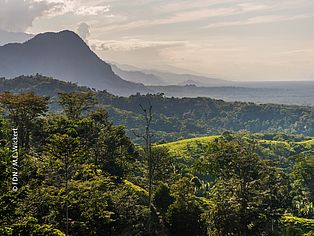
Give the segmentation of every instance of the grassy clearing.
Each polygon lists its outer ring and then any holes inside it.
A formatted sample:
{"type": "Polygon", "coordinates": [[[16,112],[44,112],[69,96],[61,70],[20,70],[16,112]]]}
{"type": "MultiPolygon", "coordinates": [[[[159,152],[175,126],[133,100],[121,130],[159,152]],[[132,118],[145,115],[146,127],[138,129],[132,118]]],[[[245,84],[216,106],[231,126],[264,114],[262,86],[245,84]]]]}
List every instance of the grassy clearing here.
{"type": "MultiPolygon", "coordinates": [[[[166,147],[169,149],[170,154],[179,158],[183,158],[185,159],[198,157],[204,154],[209,144],[221,136],[207,136],[203,137],[186,139],[174,142],[171,142],[164,144],[157,145],[157,146],[166,147]]],[[[279,146],[283,147],[289,151],[293,146],[301,145],[308,150],[314,149],[314,137],[305,137],[304,140],[299,141],[279,140],[272,140],[260,138],[254,138],[260,144],[265,145],[272,148],[279,146]]]]}

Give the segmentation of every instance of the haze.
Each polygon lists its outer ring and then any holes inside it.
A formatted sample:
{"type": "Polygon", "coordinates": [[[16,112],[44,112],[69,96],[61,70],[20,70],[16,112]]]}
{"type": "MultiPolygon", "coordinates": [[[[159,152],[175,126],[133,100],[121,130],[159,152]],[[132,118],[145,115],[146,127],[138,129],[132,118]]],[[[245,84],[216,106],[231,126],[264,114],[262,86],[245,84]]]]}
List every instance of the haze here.
{"type": "Polygon", "coordinates": [[[285,0],[273,1],[269,0],[251,1],[225,0],[134,0],[130,1],[122,0],[91,0],[87,1],[79,0],[0,0],[0,30],[14,32],[26,32],[32,34],[49,31],[59,31],[65,29],[76,31],[102,59],[122,64],[126,64],[144,68],[149,68],[169,70],[173,68],[181,72],[192,71],[198,74],[204,74],[230,80],[246,80],[250,81],[265,80],[314,80],[314,0],[285,0]]]}

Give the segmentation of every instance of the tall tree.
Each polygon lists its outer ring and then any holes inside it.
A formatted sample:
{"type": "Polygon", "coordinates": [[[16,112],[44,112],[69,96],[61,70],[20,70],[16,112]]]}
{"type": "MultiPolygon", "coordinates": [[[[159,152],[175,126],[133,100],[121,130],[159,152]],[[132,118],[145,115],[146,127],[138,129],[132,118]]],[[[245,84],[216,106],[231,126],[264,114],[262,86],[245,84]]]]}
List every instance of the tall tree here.
{"type": "Polygon", "coordinates": [[[49,98],[45,97],[37,96],[32,93],[19,94],[15,94],[7,92],[0,94],[0,102],[5,109],[6,112],[13,125],[19,130],[19,146],[28,150],[30,146],[30,136],[35,123],[37,120],[37,118],[44,114],[48,109],[48,104],[49,98]]]}
{"type": "Polygon", "coordinates": [[[209,198],[215,203],[213,208],[208,213],[207,217],[210,234],[226,235],[230,234],[245,235],[252,235],[253,232],[260,235],[265,234],[272,234],[274,224],[281,216],[289,203],[288,178],[284,172],[278,168],[271,162],[260,158],[255,153],[253,145],[249,145],[242,140],[234,140],[227,142],[222,139],[211,145],[203,163],[203,165],[214,180],[209,193],[209,198]]]}
{"type": "Polygon", "coordinates": [[[60,179],[60,175],[64,175],[65,202],[65,221],[66,235],[69,235],[69,203],[68,199],[69,193],[69,181],[75,172],[76,171],[75,164],[79,162],[81,158],[80,157],[84,156],[84,149],[81,145],[79,138],[70,136],[69,134],[55,134],[50,137],[49,143],[47,144],[46,151],[49,159],[46,161],[52,164],[47,172],[52,172],[53,179],[54,178],[60,179]]]}
{"type": "Polygon", "coordinates": [[[62,106],[63,107],[66,114],[70,119],[78,119],[82,114],[88,110],[93,107],[93,106],[96,102],[96,101],[95,97],[94,99],[95,93],[91,92],[83,92],[63,93],[59,93],[59,102],[62,106]]]}
{"type": "Polygon", "coordinates": [[[144,149],[147,163],[148,188],[148,204],[149,210],[148,229],[148,233],[151,234],[152,232],[152,202],[153,184],[154,170],[152,154],[152,135],[151,131],[152,113],[152,106],[150,102],[149,101],[149,105],[148,109],[143,107],[141,103],[140,105],[141,109],[142,109],[145,120],[145,131],[143,135],[140,135],[136,133],[134,133],[137,137],[141,137],[144,139],[145,145],[144,149]]]}

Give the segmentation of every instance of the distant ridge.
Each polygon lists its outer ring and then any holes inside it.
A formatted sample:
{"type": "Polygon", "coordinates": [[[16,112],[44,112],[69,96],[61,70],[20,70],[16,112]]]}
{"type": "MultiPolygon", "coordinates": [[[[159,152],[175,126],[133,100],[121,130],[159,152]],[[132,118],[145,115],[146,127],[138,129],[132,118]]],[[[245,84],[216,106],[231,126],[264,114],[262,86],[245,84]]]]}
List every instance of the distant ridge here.
{"type": "Polygon", "coordinates": [[[152,69],[145,69],[123,64],[111,63],[114,72],[122,78],[129,81],[142,83],[149,86],[152,85],[158,85],[162,86],[173,85],[178,85],[182,86],[187,85],[195,85],[199,87],[206,87],[229,86],[233,86],[234,82],[221,79],[198,75],[195,71],[195,73],[186,73],[184,68],[181,72],[178,72],[178,68],[175,68],[173,72],[172,70],[167,71],[152,69]]]}
{"type": "Polygon", "coordinates": [[[11,32],[0,29],[0,46],[4,45],[8,43],[21,43],[26,41],[33,37],[35,35],[25,33],[23,32],[11,32]]]}
{"type": "Polygon", "coordinates": [[[111,66],[96,55],[77,34],[71,31],[66,30],[56,33],[51,32],[39,34],[24,43],[12,43],[0,47],[0,77],[13,78],[22,75],[33,75],[38,73],[56,78],[65,81],[77,83],[80,85],[86,86],[100,90],[105,90],[118,95],[129,95],[138,92],[146,93],[150,91],[142,84],[134,83],[122,79],[113,72],[111,66]]]}
{"type": "Polygon", "coordinates": [[[163,79],[155,75],[150,73],[146,73],[139,70],[134,70],[130,71],[128,70],[124,70],[113,64],[112,63],[112,68],[115,74],[119,75],[122,78],[128,81],[137,83],[141,83],[145,85],[165,85],[166,83],[163,79]]]}

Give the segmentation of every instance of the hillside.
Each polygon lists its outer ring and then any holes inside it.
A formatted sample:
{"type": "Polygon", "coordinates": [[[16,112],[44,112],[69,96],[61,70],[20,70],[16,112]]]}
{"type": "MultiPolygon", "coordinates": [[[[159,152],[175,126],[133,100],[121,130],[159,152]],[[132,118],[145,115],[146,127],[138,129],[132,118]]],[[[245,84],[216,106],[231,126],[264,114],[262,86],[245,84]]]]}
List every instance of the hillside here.
{"type": "MultiPolygon", "coordinates": [[[[161,86],[178,85],[182,86],[189,85],[195,85],[201,87],[215,87],[220,86],[218,87],[230,86],[234,84],[233,82],[220,79],[196,75],[187,73],[183,73],[184,69],[181,69],[181,72],[176,73],[174,68],[174,72],[165,71],[151,70],[143,69],[130,66],[112,64],[113,71],[122,78],[133,82],[142,83],[149,86],[161,86]]],[[[156,90],[157,93],[160,90],[156,90]]]]}
{"type": "MultiPolygon", "coordinates": [[[[5,236],[22,235],[53,235],[57,236],[72,235],[196,235],[237,235],[240,231],[252,235],[312,235],[314,227],[314,210],[313,206],[314,192],[314,137],[281,133],[233,133],[226,131],[220,135],[189,139],[168,143],[152,145],[150,155],[128,138],[124,128],[113,124],[113,116],[108,116],[101,103],[92,108],[94,94],[90,90],[62,82],[40,77],[29,81],[36,88],[36,79],[43,88],[50,89],[51,83],[58,85],[55,90],[67,88],[80,92],[59,94],[58,100],[51,100],[59,112],[49,112],[49,98],[28,93],[24,94],[0,93],[1,110],[0,117],[0,181],[0,234],[5,236]],[[16,137],[19,148],[12,153],[12,140],[16,137]],[[12,173],[12,165],[18,172],[12,173]],[[229,233],[215,234],[219,231],[229,233]],[[64,215],[69,215],[66,222],[64,215]]],[[[102,91],[98,96],[115,101],[115,96],[102,91]]],[[[169,113],[164,104],[158,100],[159,112],[169,113]]],[[[106,108],[121,112],[133,113],[113,106],[106,106],[106,108]]],[[[130,97],[126,105],[131,105],[134,98],[130,97]]],[[[7,80],[1,79],[1,83],[8,86],[7,80]]],[[[179,111],[172,109],[171,114],[176,115],[179,111]]],[[[20,87],[26,88],[24,83],[20,83],[20,87]]],[[[48,93],[43,89],[36,92],[48,93]]],[[[167,99],[155,95],[159,99],[167,99]]],[[[138,129],[144,125],[138,124],[138,129]]],[[[134,96],[138,99],[144,97],[134,96]]]]}
{"type": "MultiPolygon", "coordinates": [[[[310,107],[292,106],[269,104],[258,105],[253,103],[235,102],[228,102],[207,98],[170,98],[166,97],[161,94],[133,95],[129,97],[123,97],[115,96],[105,91],[97,91],[96,98],[108,111],[111,119],[115,124],[124,125],[128,128],[128,134],[137,142],[141,142],[133,134],[132,130],[134,129],[140,132],[144,131],[141,128],[144,122],[141,109],[139,105],[147,106],[149,101],[152,103],[154,115],[152,123],[152,127],[155,133],[154,142],[174,141],[183,138],[189,138],[221,133],[223,130],[238,131],[244,130],[251,132],[282,132],[309,135],[314,135],[314,108],[310,107]]],[[[59,92],[90,91],[88,88],[38,75],[31,77],[25,76],[10,80],[0,79],[0,91],[23,92],[32,91],[39,95],[51,97],[52,102],[56,100],[59,92]]]]}
{"type": "Polygon", "coordinates": [[[165,85],[165,81],[161,78],[153,74],[149,73],[145,73],[141,71],[132,71],[124,70],[113,64],[111,66],[115,74],[128,81],[136,83],[141,83],[145,85],[165,85]]]}
{"type": "Polygon", "coordinates": [[[248,141],[251,145],[255,145],[255,153],[261,157],[275,162],[287,172],[291,172],[291,166],[299,159],[303,160],[308,159],[314,167],[314,137],[299,135],[289,135],[281,133],[271,133],[267,134],[265,133],[251,134],[245,133],[231,134],[227,132],[225,134],[213,136],[209,136],[197,138],[185,139],[169,143],[156,145],[156,147],[165,148],[169,149],[169,154],[174,158],[177,164],[182,171],[191,172],[202,180],[207,181],[209,180],[209,176],[201,174],[196,170],[198,165],[202,162],[203,158],[210,153],[211,147],[220,139],[232,140],[234,138],[241,138],[248,141]]]}
{"type": "MultiPolygon", "coordinates": [[[[292,156],[306,154],[314,154],[314,137],[299,135],[288,135],[281,133],[273,133],[268,134],[259,133],[255,134],[245,134],[246,137],[254,140],[262,147],[270,154],[271,150],[274,150],[279,147],[282,148],[281,153],[283,156],[285,153],[285,158],[288,158],[292,156]]],[[[196,138],[185,139],[177,141],[163,144],[156,145],[160,147],[165,147],[169,149],[171,155],[178,157],[193,158],[200,157],[205,154],[209,145],[213,143],[217,139],[224,136],[220,136],[208,136],[196,138]]]]}
{"type": "Polygon", "coordinates": [[[78,35],[70,31],[62,31],[57,33],[45,33],[37,35],[31,39],[24,43],[12,43],[0,47],[0,76],[9,78],[13,78],[22,75],[33,75],[38,73],[46,75],[65,81],[77,83],[81,85],[102,90],[106,90],[119,95],[129,95],[138,92],[149,92],[142,84],[138,84],[123,80],[112,71],[111,66],[97,56],[78,35]]]}
{"type": "Polygon", "coordinates": [[[198,86],[211,87],[218,87],[229,86],[233,85],[233,82],[221,79],[202,76],[189,73],[176,73],[167,71],[149,70],[143,70],[144,72],[149,73],[150,73],[163,79],[167,83],[164,85],[180,85],[193,84],[198,86]]]}

